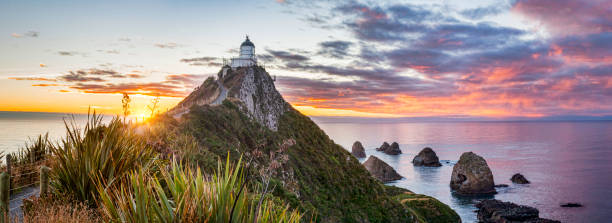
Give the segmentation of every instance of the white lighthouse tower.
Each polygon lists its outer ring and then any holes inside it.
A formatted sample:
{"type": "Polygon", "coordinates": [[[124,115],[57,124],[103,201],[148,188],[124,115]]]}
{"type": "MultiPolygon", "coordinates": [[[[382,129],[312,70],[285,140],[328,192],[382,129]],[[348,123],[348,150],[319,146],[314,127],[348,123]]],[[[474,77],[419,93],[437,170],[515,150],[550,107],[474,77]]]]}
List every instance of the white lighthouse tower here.
{"type": "Polygon", "coordinates": [[[245,40],[240,46],[240,53],[238,58],[231,58],[231,62],[230,66],[233,68],[241,67],[245,67],[257,65],[257,60],[255,54],[255,47],[253,43],[252,43],[247,35],[245,40]]]}

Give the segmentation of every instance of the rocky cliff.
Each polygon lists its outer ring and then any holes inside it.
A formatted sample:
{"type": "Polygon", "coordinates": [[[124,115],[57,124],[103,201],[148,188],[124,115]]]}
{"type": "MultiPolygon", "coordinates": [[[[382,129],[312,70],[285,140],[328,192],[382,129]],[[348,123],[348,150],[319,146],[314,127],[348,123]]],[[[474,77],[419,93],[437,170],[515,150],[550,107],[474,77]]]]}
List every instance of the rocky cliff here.
{"type": "Polygon", "coordinates": [[[275,87],[272,78],[264,68],[258,66],[246,67],[242,67],[234,69],[227,66],[218,72],[218,79],[211,78],[207,79],[204,83],[182,101],[174,108],[170,112],[173,116],[177,117],[188,112],[190,107],[194,105],[220,105],[223,100],[228,99],[234,99],[241,102],[247,114],[261,124],[275,131],[278,129],[278,120],[287,110],[290,106],[282,97],[275,87]]]}

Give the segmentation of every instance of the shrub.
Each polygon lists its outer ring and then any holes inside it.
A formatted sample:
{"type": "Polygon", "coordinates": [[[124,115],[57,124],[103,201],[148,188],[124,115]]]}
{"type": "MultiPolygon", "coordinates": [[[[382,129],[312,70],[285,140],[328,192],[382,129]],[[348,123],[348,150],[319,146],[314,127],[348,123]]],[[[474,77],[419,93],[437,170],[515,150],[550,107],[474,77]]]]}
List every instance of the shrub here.
{"type": "Polygon", "coordinates": [[[22,223],[40,223],[55,222],[74,223],[87,222],[91,223],[102,222],[95,210],[91,209],[82,203],[71,201],[67,199],[63,199],[50,197],[40,198],[34,196],[29,199],[24,200],[24,214],[22,223]]]}
{"type": "Polygon", "coordinates": [[[216,172],[212,177],[208,178],[203,175],[198,167],[196,171],[173,162],[169,170],[162,170],[159,178],[151,175],[141,170],[132,172],[123,184],[119,184],[109,187],[99,186],[98,191],[101,196],[101,209],[107,221],[112,222],[300,222],[301,216],[298,212],[289,210],[287,206],[277,203],[267,198],[261,206],[257,206],[257,199],[245,190],[245,177],[239,160],[236,168],[230,167],[228,158],[224,169],[220,163],[216,172]]]}
{"type": "Polygon", "coordinates": [[[76,126],[74,119],[70,124],[65,121],[67,136],[58,143],[50,147],[54,164],[51,173],[51,187],[58,192],[73,195],[77,200],[85,202],[90,205],[94,205],[97,197],[96,186],[98,182],[104,182],[107,186],[122,182],[122,180],[128,173],[137,169],[143,169],[156,168],[158,161],[155,151],[143,141],[133,128],[125,124],[117,117],[113,118],[107,126],[102,124],[102,116],[94,114],[88,117],[89,120],[82,131],[76,126]]]}

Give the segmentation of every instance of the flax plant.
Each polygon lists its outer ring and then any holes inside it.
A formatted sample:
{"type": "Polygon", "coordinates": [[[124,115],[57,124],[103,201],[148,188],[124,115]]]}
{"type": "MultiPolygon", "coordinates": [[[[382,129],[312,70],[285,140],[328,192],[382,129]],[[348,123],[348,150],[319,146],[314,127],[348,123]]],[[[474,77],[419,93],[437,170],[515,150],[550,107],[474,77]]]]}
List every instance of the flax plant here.
{"type": "Polygon", "coordinates": [[[95,206],[94,202],[97,198],[97,192],[96,188],[97,182],[105,182],[108,186],[117,183],[121,183],[128,173],[140,169],[147,171],[157,166],[159,162],[156,152],[143,141],[142,137],[136,135],[134,129],[121,121],[119,117],[113,118],[107,125],[103,124],[101,115],[97,115],[94,110],[93,115],[88,115],[88,121],[83,130],[78,128],[73,117],[71,122],[65,121],[67,136],[56,144],[50,146],[54,165],[51,172],[52,179],[51,186],[56,192],[73,195],[77,200],[85,202],[90,205],[95,206]]]}
{"type": "Polygon", "coordinates": [[[98,193],[100,194],[101,212],[108,222],[248,222],[300,222],[302,215],[281,204],[277,204],[267,198],[257,211],[257,201],[244,187],[245,173],[240,166],[240,161],[235,167],[231,166],[228,158],[224,169],[220,162],[216,173],[209,177],[204,176],[198,167],[195,171],[174,161],[168,169],[161,170],[161,174],[157,177],[141,170],[132,172],[128,178],[129,183],[119,184],[109,187],[98,185],[98,193]]]}

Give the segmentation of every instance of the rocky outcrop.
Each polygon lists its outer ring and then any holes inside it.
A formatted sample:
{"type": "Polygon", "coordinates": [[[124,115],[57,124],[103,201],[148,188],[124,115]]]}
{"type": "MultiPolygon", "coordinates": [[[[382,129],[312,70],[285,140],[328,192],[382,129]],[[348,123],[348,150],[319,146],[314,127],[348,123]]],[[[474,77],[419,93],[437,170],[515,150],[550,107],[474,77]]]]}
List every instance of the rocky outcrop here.
{"type": "Polygon", "coordinates": [[[274,131],[278,130],[278,122],[280,118],[290,107],[277,90],[271,77],[264,68],[255,66],[249,67],[230,68],[229,66],[225,66],[219,72],[217,81],[211,77],[167,113],[178,119],[184,114],[188,113],[190,108],[195,105],[209,105],[213,106],[220,105],[225,99],[236,100],[240,101],[247,114],[261,124],[274,131]]]}
{"type": "Polygon", "coordinates": [[[517,173],[513,175],[510,180],[514,183],[519,184],[529,184],[530,182],[521,174],[519,173],[517,173]]]}
{"type": "Polygon", "coordinates": [[[400,175],[389,165],[375,156],[370,156],[367,161],[363,164],[368,171],[369,171],[371,175],[383,182],[387,182],[402,179],[402,176],[400,175]]]}
{"type": "Polygon", "coordinates": [[[397,155],[402,153],[397,142],[393,142],[390,146],[387,142],[384,142],[380,147],[375,150],[383,152],[389,155],[397,155]]]}
{"type": "Polygon", "coordinates": [[[243,102],[251,116],[260,123],[266,126],[272,130],[276,131],[278,127],[278,119],[283,115],[287,108],[287,104],[282,97],[273,84],[274,82],[268,73],[263,68],[257,67],[247,67],[243,68],[239,68],[236,72],[243,77],[238,92],[230,96],[238,99],[243,102]]]}
{"type": "Polygon", "coordinates": [[[514,204],[509,202],[503,202],[499,200],[490,199],[492,200],[485,200],[475,205],[478,208],[477,215],[479,222],[486,223],[521,223],[525,222],[534,223],[555,223],[560,222],[554,220],[539,218],[539,211],[535,208],[527,206],[514,204]]]}
{"type": "Polygon", "coordinates": [[[461,195],[493,194],[495,193],[493,175],[484,158],[481,157],[472,152],[467,152],[462,154],[458,162],[454,165],[450,183],[450,187],[457,193],[461,195]]]}
{"type": "Polygon", "coordinates": [[[365,158],[366,156],[365,150],[363,146],[360,141],[355,141],[352,147],[351,154],[356,157],[359,158],[365,158]]]}
{"type": "Polygon", "coordinates": [[[436,154],[431,148],[427,147],[423,149],[414,157],[414,158],[412,162],[414,166],[421,166],[438,167],[442,165],[439,161],[439,159],[436,154]]]}

